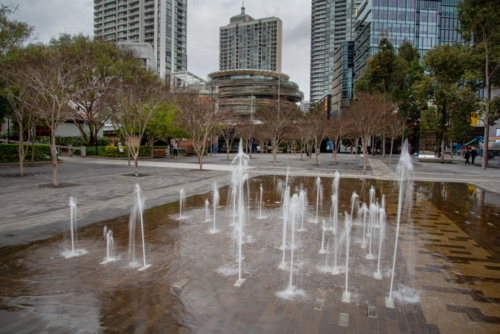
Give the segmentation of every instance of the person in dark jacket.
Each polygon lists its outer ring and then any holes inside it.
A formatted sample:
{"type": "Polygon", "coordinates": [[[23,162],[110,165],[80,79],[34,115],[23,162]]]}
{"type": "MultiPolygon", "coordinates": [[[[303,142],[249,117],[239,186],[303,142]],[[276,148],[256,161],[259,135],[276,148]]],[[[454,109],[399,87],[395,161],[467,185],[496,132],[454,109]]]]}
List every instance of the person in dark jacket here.
{"type": "Polygon", "coordinates": [[[477,155],[477,150],[473,147],[471,152],[472,164],[474,164],[475,158],[477,155]]]}
{"type": "Polygon", "coordinates": [[[468,146],[465,152],[464,150],[463,156],[465,159],[465,164],[469,164],[470,153],[470,149],[468,146]]]}

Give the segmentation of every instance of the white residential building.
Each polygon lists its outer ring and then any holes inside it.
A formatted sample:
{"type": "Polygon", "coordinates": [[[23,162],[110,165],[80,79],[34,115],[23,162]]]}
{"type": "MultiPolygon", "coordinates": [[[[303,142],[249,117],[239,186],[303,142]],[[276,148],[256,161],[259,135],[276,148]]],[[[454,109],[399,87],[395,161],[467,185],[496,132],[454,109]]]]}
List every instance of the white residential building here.
{"type": "Polygon", "coordinates": [[[185,71],[187,67],[187,45],[186,41],[187,27],[187,0],[94,0],[94,31],[95,37],[100,37],[106,40],[112,40],[118,42],[128,42],[148,43],[152,46],[156,56],[157,71],[159,75],[169,81],[171,72],[185,71]]]}

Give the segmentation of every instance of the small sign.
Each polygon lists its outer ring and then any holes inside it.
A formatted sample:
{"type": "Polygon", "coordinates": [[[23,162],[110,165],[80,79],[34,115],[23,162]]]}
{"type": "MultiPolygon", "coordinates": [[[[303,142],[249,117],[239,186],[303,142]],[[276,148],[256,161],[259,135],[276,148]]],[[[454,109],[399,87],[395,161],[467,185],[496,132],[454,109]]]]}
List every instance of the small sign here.
{"type": "Polygon", "coordinates": [[[333,149],[332,146],[332,142],[331,141],[327,141],[327,150],[332,150],[333,149]]]}
{"type": "Polygon", "coordinates": [[[118,149],[120,153],[123,153],[124,152],[123,147],[120,141],[118,144],[118,149]]]}

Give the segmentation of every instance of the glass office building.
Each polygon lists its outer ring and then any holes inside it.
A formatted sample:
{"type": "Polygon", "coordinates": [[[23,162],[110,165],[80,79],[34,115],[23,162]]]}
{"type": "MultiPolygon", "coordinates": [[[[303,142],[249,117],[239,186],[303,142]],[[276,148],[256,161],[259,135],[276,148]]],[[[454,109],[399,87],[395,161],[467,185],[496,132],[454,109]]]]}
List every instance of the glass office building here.
{"type": "Polygon", "coordinates": [[[156,57],[157,71],[160,76],[168,80],[171,72],[187,71],[187,63],[186,37],[187,29],[187,0],[94,0],[94,35],[105,40],[128,43],[148,43],[152,46],[156,57]]]}
{"type": "Polygon", "coordinates": [[[344,41],[350,41],[354,40],[354,27],[356,23],[356,19],[355,15],[356,7],[360,4],[361,0],[312,0],[311,41],[310,86],[310,102],[317,102],[331,89],[334,67],[334,54],[336,49],[340,47],[344,41]]]}
{"type": "Polygon", "coordinates": [[[457,0],[364,0],[357,10],[357,22],[355,28],[355,41],[356,45],[355,68],[355,81],[366,72],[366,61],[376,53],[379,42],[385,35],[396,48],[406,39],[419,49],[421,56],[436,45],[458,42],[463,42],[456,30],[458,26],[457,13],[457,0]]]}
{"type": "Polygon", "coordinates": [[[350,107],[351,102],[353,95],[354,77],[353,73],[354,67],[355,45],[355,41],[347,41],[342,43],[341,47],[338,47],[334,55],[334,77],[332,83],[331,114],[333,116],[340,114],[342,110],[350,107]]]}

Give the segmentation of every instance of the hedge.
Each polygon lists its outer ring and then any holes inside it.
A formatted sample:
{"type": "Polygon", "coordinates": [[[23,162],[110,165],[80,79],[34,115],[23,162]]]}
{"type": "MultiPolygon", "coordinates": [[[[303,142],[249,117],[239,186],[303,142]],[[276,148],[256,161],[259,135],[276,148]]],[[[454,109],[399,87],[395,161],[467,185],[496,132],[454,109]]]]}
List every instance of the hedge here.
{"type": "MultiPolygon", "coordinates": [[[[19,145],[17,144],[0,144],[0,162],[2,163],[19,162],[19,157],[18,153],[19,145]]],[[[35,144],[35,150],[34,161],[51,161],[50,150],[50,146],[44,145],[39,145],[35,144]]],[[[31,144],[29,144],[27,153],[24,161],[27,162],[31,161],[31,144]]]]}

